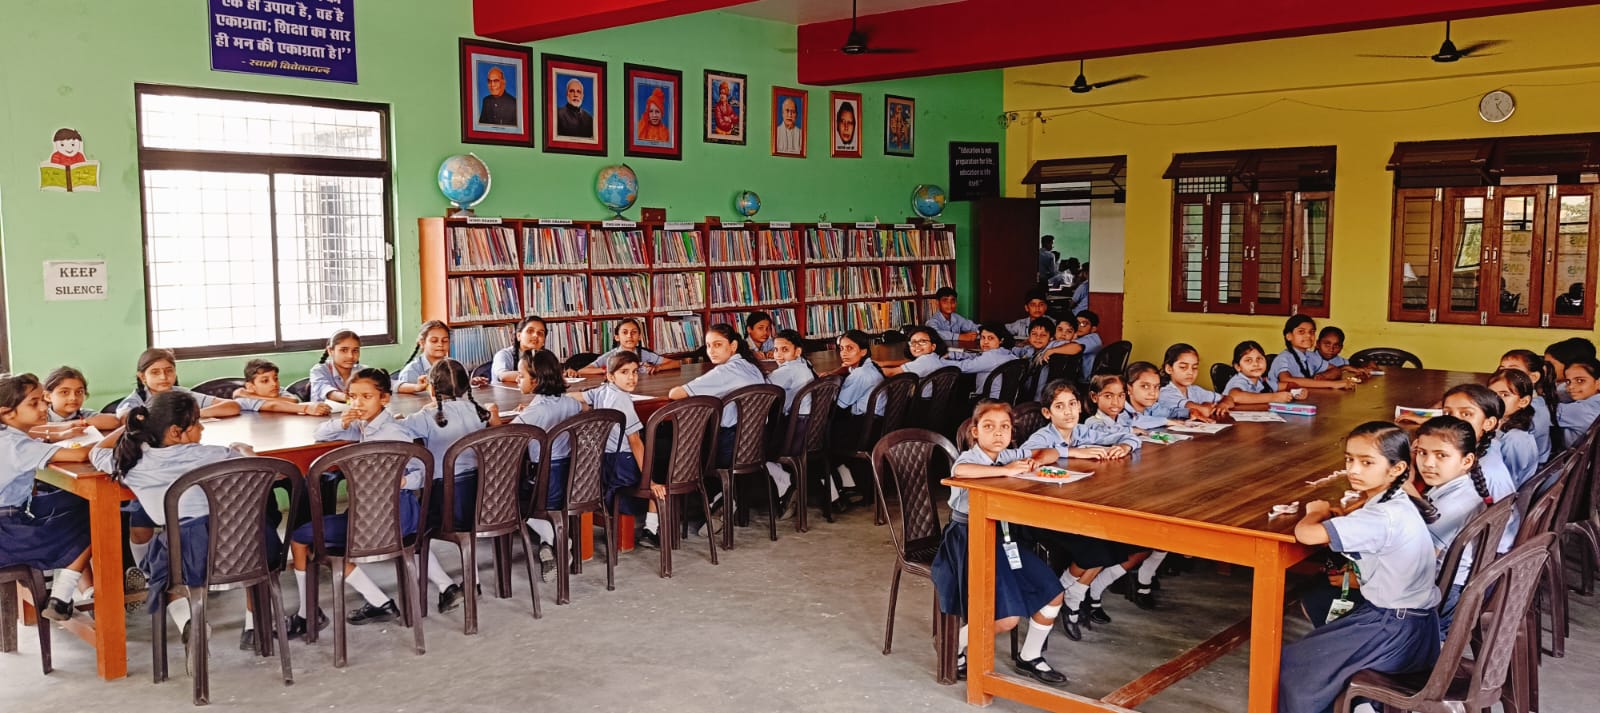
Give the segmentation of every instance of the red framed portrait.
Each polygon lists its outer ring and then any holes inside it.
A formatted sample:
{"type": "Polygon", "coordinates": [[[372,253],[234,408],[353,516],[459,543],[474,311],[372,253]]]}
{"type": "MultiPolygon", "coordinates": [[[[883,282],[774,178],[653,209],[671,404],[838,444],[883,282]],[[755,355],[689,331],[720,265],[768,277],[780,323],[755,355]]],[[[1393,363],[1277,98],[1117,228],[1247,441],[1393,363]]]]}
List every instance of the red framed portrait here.
{"type": "Polygon", "coordinates": [[[805,158],[806,154],[808,122],[808,92],[804,90],[776,86],[772,87],[772,129],[771,156],[805,158]]]}
{"type": "Polygon", "coordinates": [[[625,113],[623,124],[625,137],[624,152],[626,156],[680,160],[682,156],[682,73],[675,70],[625,63],[624,89],[625,113]]]}
{"type": "Polygon", "coordinates": [[[541,53],[541,111],[543,123],[543,151],[550,153],[567,153],[605,156],[607,152],[606,123],[609,118],[606,111],[606,63],[578,58],[541,53]]]}
{"type": "Polygon", "coordinates": [[[830,102],[828,115],[831,156],[837,158],[861,158],[861,121],[862,95],[858,93],[833,91],[829,93],[830,102]]]}
{"type": "Polygon", "coordinates": [[[532,83],[531,72],[532,53],[528,47],[461,38],[459,42],[461,142],[465,143],[534,146],[531,92],[532,83]]]}

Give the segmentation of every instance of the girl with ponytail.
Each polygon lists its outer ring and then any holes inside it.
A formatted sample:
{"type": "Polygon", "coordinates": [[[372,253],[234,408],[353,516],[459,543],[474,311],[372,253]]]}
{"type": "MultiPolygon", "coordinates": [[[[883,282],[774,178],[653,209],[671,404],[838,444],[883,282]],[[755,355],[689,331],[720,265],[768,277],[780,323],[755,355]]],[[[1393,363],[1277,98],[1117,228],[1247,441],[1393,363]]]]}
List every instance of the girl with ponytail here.
{"type": "Polygon", "coordinates": [[[439,320],[430,320],[422,324],[414,349],[405,365],[394,378],[397,392],[403,394],[421,393],[428,389],[428,376],[435,365],[449,356],[451,333],[447,324],[439,320]]]}
{"type": "Polygon", "coordinates": [[[1524,372],[1533,383],[1535,394],[1531,404],[1532,416],[1531,431],[1538,444],[1541,462],[1547,461],[1552,453],[1561,451],[1564,447],[1559,430],[1552,428],[1554,414],[1558,402],[1555,390],[1555,379],[1553,367],[1538,354],[1525,348],[1505,352],[1499,363],[1499,369],[1512,369],[1524,372]]]}
{"type": "MultiPolygon", "coordinates": [[[[1476,440],[1474,451],[1479,474],[1473,477],[1483,482],[1479,492],[1487,497],[1490,504],[1506,497],[1516,495],[1516,481],[1500,440],[1496,437],[1505,403],[1488,388],[1478,384],[1463,384],[1446,391],[1441,403],[1445,416],[1452,416],[1465,422],[1473,429],[1476,440]]],[[[1519,520],[1514,515],[1501,549],[1507,552],[1519,520]]],[[[1524,460],[1529,460],[1526,454],[1515,456],[1524,460]]],[[[1528,467],[1519,463],[1517,467],[1528,467]]],[[[1536,469],[1537,463],[1530,467],[1536,469]]]]}
{"type": "MultiPolygon", "coordinates": [[[[174,353],[170,349],[150,348],[141,353],[136,366],[135,390],[119,403],[116,410],[119,418],[124,418],[134,407],[147,405],[154,395],[171,391],[184,394],[196,401],[202,417],[213,418],[237,416],[241,411],[241,402],[230,399],[225,399],[190,391],[178,385],[174,353]]],[[[258,407],[250,410],[259,410],[259,402],[255,402],[258,407]]]]}
{"type": "MultiPolygon", "coordinates": [[[[1439,651],[1435,552],[1421,505],[1400,493],[1409,476],[1409,441],[1403,430],[1386,422],[1369,422],[1354,429],[1345,440],[1345,473],[1352,487],[1365,493],[1366,503],[1351,513],[1335,516],[1328,501],[1312,500],[1294,531],[1297,540],[1308,545],[1326,545],[1360,563],[1351,576],[1359,578],[1359,595],[1351,586],[1350,612],[1329,622],[1326,608],[1313,606],[1311,596],[1303,600],[1316,630],[1283,650],[1278,710],[1284,713],[1318,713],[1329,710],[1355,673],[1367,669],[1393,675],[1432,668],[1439,651]]],[[[1343,596],[1343,586],[1323,598],[1331,604],[1333,596],[1343,596]]]]}
{"type": "MultiPolygon", "coordinates": [[[[1442,558],[1465,525],[1481,511],[1494,502],[1478,454],[1484,450],[1470,422],[1448,415],[1430,419],[1419,428],[1413,453],[1418,474],[1428,487],[1427,496],[1440,515],[1428,528],[1437,557],[1442,558]]],[[[1473,558],[1470,549],[1463,553],[1442,611],[1439,638],[1443,638],[1453,614],[1454,606],[1471,570],[1473,558]]]]}
{"type": "Polygon", "coordinates": [[[366,368],[359,362],[361,343],[357,334],[349,330],[339,330],[332,335],[318,362],[310,369],[309,400],[313,402],[324,400],[345,403],[349,400],[349,387],[356,374],[366,368]]]}
{"type": "Polygon", "coordinates": [[[1533,383],[1526,373],[1513,369],[1501,369],[1490,375],[1489,389],[1501,400],[1504,414],[1500,421],[1497,437],[1503,459],[1518,487],[1532,476],[1544,459],[1539,450],[1539,445],[1533,433],[1533,411],[1530,406],[1534,397],[1533,383]]]}
{"type": "MultiPolygon", "coordinates": [[[[515,419],[515,423],[536,426],[550,433],[557,429],[561,423],[581,412],[582,404],[578,399],[567,397],[567,387],[561,367],[554,355],[547,351],[536,352],[524,351],[521,358],[519,388],[532,397],[515,419]]],[[[558,512],[564,509],[567,479],[570,468],[571,438],[561,438],[551,444],[546,454],[536,440],[528,445],[529,462],[538,467],[545,456],[549,458],[548,478],[544,495],[544,510],[558,512]]],[[[525,520],[538,539],[542,580],[551,581],[555,574],[555,531],[549,518],[534,516],[525,520]]],[[[626,362],[634,365],[630,375],[636,385],[638,365],[637,355],[632,352],[623,351],[614,353],[612,358],[617,365],[626,362]]],[[[518,499],[527,503],[533,493],[534,481],[523,480],[518,499]]],[[[608,373],[608,383],[616,383],[619,377],[608,373]]],[[[622,395],[632,413],[632,398],[622,395]]],[[[635,466],[633,485],[639,483],[635,466]]],[[[642,462],[642,444],[639,456],[638,462],[642,462]]]]}
{"type": "Polygon", "coordinates": [[[518,324],[514,337],[516,343],[500,350],[494,355],[491,368],[491,382],[511,386],[517,385],[520,373],[518,365],[521,353],[545,350],[548,330],[546,323],[542,317],[531,315],[526,317],[518,324]]]}

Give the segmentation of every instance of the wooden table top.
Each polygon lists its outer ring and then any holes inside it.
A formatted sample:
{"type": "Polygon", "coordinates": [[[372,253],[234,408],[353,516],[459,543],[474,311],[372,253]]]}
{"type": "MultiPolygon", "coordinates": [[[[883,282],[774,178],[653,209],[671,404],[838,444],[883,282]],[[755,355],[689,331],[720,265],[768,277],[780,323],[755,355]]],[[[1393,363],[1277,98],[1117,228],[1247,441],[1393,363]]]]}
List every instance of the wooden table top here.
{"type": "Polygon", "coordinates": [[[1192,440],[1166,445],[1148,443],[1125,461],[1064,460],[1062,465],[1076,471],[1094,471],[1093,477],[1067,484],[1050,484],[1008,477],[944,482],[963,485],[974,491],[1001,492],[1054,501],[1071,501],[1075,507],[1140,512],[1156,520],[1169,519],[1200,523],[1284,541],[1294,541],[1293,528],[1311,499],[1327,499],[1337,504],[1350,484],[1341,477],[1319,487],[1306,484],[1343,468],[1343,439],[1354,427],[1368,421],[1392,421],[1395,405],[1426,406],[1435,403],[1444,391],[1455,384],[1483,381],[1481,374],[1432,370],[1390,369],[1348,392],[1313,390],[1307,402],[1317,405],[1318,413],[1312,417],[1284,415],[1285,423],[1236,423],[1217,435],[1196,434],[1192,440]],[[1298,514],[1268,518],[1272,506],[1298,501],[1302,507],[1298,514]]]}

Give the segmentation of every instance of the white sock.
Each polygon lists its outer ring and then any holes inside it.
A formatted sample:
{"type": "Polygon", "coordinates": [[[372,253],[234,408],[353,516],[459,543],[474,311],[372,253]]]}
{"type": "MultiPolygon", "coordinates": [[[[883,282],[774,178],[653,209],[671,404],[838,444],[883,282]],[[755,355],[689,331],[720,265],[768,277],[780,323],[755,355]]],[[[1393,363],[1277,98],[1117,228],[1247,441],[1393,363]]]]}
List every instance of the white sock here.
{"type": "Polygon", "coordinates": [[[548,521],[541,518],[528,518],[526,522],[529,526],[540,539],[541,544],[553,547],[555,535],[553,525],[548,521]]]}
{"type": "Polygon", "coordinates": [[[1137,572],[1138,582],[1142,588],[1146,588],[1152,583],[1154,578],[1158,572],[1161,565],[1167,557],[1168,552],[1162,551],[1157,551],[1152,554],[1142,563],[1137,572]]]}
{"type": "Polygon", "coordinates": [[[452,579],[445,571],[441,563],[434,552],[428,551],[428,578],[430,583],[441,593],[455,583],[452,579]]]}
{"type": "Polygon", "coordinates": [[[853,475],[850,468],[846,465],[840,465],[836,468],[840,475],[840,482],[844,488],[850,488],[855,487],[856,483],[853,479],[853,475]]]}
{"type": "Polygon", "coordinates": [[[295,570],[294,573],[297,586],[297,591],[296,610],[290,614],[295,615],[303,616],[308,607],[307,576],[306,572],[302,570],[295,570]]]}
{"type": "Polygon", "coordinates": [[[966,625],[962,625],[959,631],[958,638],[958,651],[964,653],[968,647],[969,635],[969,627],[966,625]]]}
{"type": "Polygon", "coordinates": [[[246,614],[244,618],[244,625],[243,627],[245,631],[254,631],[256,627],[255,624],[256,616],[255,612],[251,611],[247,608],[246,614]]]}
{"type": "Polygon", "coordinates": [[[346,576],[346,583],[358,592],[371,606],[380,607],[390,601],[390,597],[367,575],[361,567],[357,566],[353,571],[346,576]]]}
{"type": "Polygon", "coordinates": [[[1104,592],[1110,585],[1126,573],[1125,568],[1119,564],[1104,569],[1093,581],[1089,588],[1090,597],[1096,600],[1101,599],[1104,592]]]}
{"type": "Polygon", "coordinates": [[[791,486],[791,478],[787,470],[779,464],[775,462],[767,462],[766,467],[769,474],[772,479],[778,493],[781,495],[787,494],[791,486]]]}
{"type": "Polygon", "coordinates": [[[1019,653],[1022,660],[1031,661],[1041,657],[1043,646],[1053,626],[1054,619],[1061,609],[1060,605],[1048,605],[1040,609],[1039,613],[1051,619],[1049,623],[1039,624],[1032,616],[1028,618],[1028,629],[1019,653]]]}
{"type": "Polygon", "coordinates": [[[1089,586],[1082,583],[1075,578],[1069,572],[1062,575],[1061,582],[1065,589],[1064,600],[1065,608],[1070,612],[1074,612],[1079,609],[1085,596],[1089,591],[1089,586]]]}
{"type": "Polygon", "coordinates": [[[82,576],[81,572],[68,569],[60,569],[56,574],[50,590],[49,598],[58,599],[69,603],[73,601],[73,593],[82,576]]]}
{"type": "Polygon", "coordinates": [[[175,623],[179,632],[182,632],[189,622],[191,618],[191,608],[190,603],[186,597],[181,597],[170,602],[167,606],[167,610],[172,619],[175,623]]]}
{"type": "Polygon", "coordinates": [[[644,529],[653,534],[657,533],[659,528],[659,514],[655,511],[650,511],[646,513],[644,529]]]}
{"type": "Polygon", "coordinates": [[[143,563],[151,545],[149,541],[142,543],[135,543],[130,540],[130,548],[133,560],[132,566],[137,567],[143,563]]]}

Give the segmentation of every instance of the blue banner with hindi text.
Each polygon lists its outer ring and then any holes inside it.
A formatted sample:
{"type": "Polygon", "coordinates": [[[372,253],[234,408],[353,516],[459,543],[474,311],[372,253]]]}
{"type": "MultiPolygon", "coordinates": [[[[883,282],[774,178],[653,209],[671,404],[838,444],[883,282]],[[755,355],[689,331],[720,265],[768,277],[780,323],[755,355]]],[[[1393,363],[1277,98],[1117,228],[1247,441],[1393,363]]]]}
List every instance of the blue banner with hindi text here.
{"type": "Polygon", "coordinates": [[[357,84],[357,64],[352,0],[300,0],[288,2],[273,0],[208,0],[212,70],[296,77],[357,84]]]}

